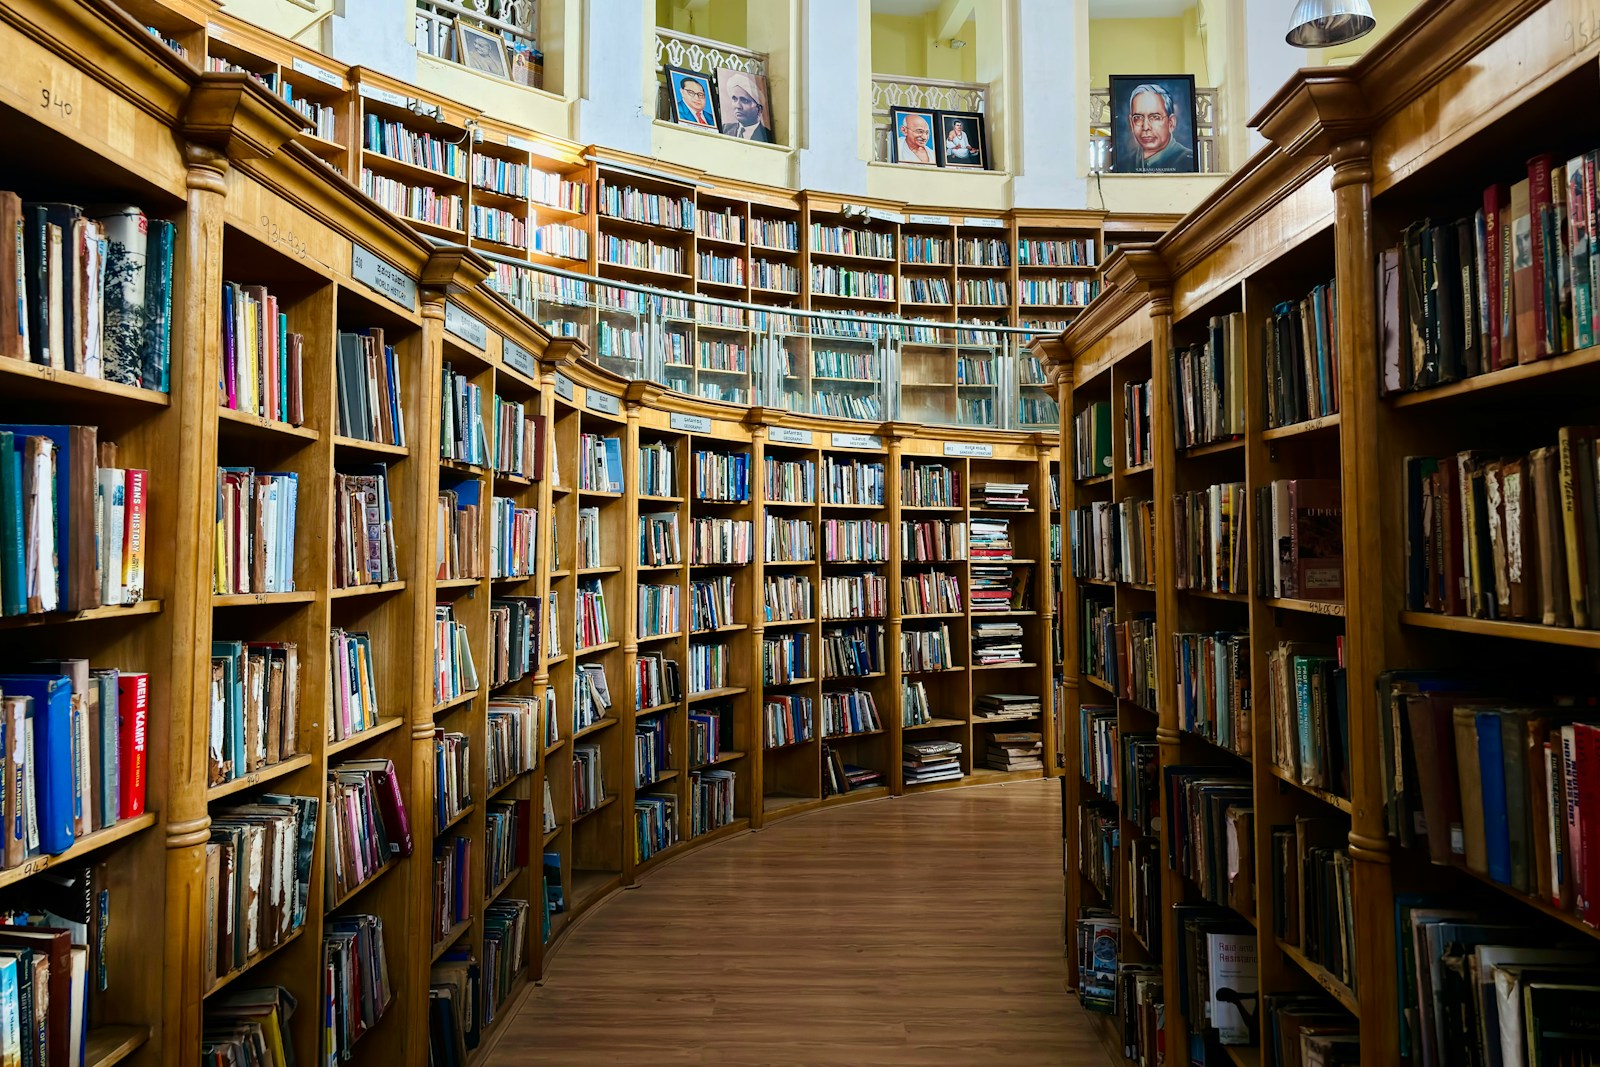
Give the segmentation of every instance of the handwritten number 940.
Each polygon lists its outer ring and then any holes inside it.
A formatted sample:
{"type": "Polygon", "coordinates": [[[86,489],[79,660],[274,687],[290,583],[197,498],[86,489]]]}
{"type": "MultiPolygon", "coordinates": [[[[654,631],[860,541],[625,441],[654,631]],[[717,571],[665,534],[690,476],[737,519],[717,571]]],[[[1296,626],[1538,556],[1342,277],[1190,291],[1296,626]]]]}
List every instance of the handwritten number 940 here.
{"type": "Polygon", "coordinates": [[[73,104],[53,92],[48,88],[41,88],[41,108],[48,110],[52,108],[56,109],[62,117],[73,115],[73,104]]]}

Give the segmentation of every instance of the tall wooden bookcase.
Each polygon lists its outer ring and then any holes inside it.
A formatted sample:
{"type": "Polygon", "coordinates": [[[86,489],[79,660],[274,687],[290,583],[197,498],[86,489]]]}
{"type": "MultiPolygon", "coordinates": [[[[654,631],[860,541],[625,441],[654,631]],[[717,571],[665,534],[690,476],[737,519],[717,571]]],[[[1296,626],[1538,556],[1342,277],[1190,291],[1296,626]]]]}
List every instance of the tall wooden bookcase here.
{"type": "MultiPolygon", "coordinates": [[[[1067,891],[1069,925],[1081,906],[1110,906],[1121,920],[1123,961],[1149,960],[1131,929],[1126,893],[1104,902],[1085,875],[1077,826],[1097,799],[1081,772],[1082,707],[1112,702],[1081,662],[1083,605],[1108,601],[1117,617],[1147,604],[1156,616],[1158,686],[1153,716],[1116,701],[1116,724],[1155,733],[1162,767],[1199,766],[1246,782],[1254,811],[1250,902],[1218,905],[1257,934],[1256,982],[1262,994],[1320,992],[1349,1012],[1359,1025],[1361,1062],[1395,1063],[1402,1029],[1396,910],[1418,893],[1531,929],[1545,943],[1593,942],[1597,931],[1568,911],[1402,844],[1385,823],[1394,785],[1384,771],[1389,723],[1379,675],[1401,668],[1468,670],[1487,661],[1537,663],[1558,688],[1593,672],[1591,631],[1405,610],[1405,457],[1449,455],[1470,448],[1517,453],[1554,440],[1558,428],[1594,418],[1583,387],[1597,350],[1588,348],[1414,392],[1381,395],[1375,254],[1419,218],[1470,215],[1491,182],[1517,180],[1527,159],[1546,150],[1565,158],[1593,147],[1595,130],[1571,131],[1555,118],[1560,101],[1593,88],[1600,60],[1594,45],[1561,41],[1564,13],[1549,5],[1464,2],[1421,8],[1348,70],[1307,70],[1289,81],[1254,120],[1271,144],[1204,205],[1152,245],[1126,245],[1110,258],[1107,294],[1045,351],[1062,393],[1062,468],[1071,470],[1075,446],[1069,414],[1097,401],[1111,404],[1115,466],[1109,476],[1063,482],[1063,507],[1153,492],[1157,548],[1153,593],[1085,581],[1064,567],[1065,678],[1067,891]],[[1283,642],[1342,647],[1348,689],[1349,791],[1344,794],[1308,786],[1274,766],[1268,655],[1283,642]],[[1356,942],[1352,982],[1342,979],[1276,934],[1276,902],[1285,887],[1272,865],[1272,830],[1301,817],[1336,827],[1348,853],[1356,942]],[[1269,549],[1255,540],[1253,491],[1277,479],[1336,478],[1341,490],[1344,592],[1338,601],[1270,597],[1254,583],[1253,567],[1269,549]],[[1265,423],[1264,335],[1275,308],[1332,279],[1337,292],[1338,413],[1276,428],[1265,423]],[[1184,730],[1178,711],[1174,634],[1221,629],[1249,635],[1250,754],[1240,755],[1184,730]],[[1244,427],[1239,436],[1180,451],[1175,442],[1172,352],[1202,339],[1213,316],[1237,315],[1243,347],[1244,427]],[[1245,591],[1225,594],[1179,589],[1174,497],[1219,482],[1242,482],[1247,494],[1245,591]],[[1153,379],[1153,463],[1148,473],[1122,465],[1121,382],[1153,379]]],[[[1200,902],[1202,890],[1161,858],[1160,898],[1166,1049],[1185,1051],[1200,1026],[1180,999],[1174,904],[1200,902]]],[[[1258,1044],[1221,1049],[1231,1062],[1274,1064],[1273,1051],[1258,1044]]],[[[1140,835],[1123,820],[1118,870],[1140,835]]],[[[1162,789],[1163,847],[1175,831],[1162,789]]],[[[1104,1036],[1119,1051],[1124,1041],[1111,1023],[1104,1036]]]]}

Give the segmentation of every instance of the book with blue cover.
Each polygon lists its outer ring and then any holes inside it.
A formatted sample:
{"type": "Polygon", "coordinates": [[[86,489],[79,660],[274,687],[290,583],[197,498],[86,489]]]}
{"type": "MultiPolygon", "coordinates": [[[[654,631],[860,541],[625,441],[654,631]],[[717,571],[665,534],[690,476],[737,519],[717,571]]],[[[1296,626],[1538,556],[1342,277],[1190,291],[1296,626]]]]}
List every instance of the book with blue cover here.
{"type": "Polygon", "coordinates": [[[34,787],[39,829],[39,847],[42,852],[53,855],[66,851],[75,841],[74,814],[75,772],[70,679],[61,675],[14,675],[0,675],[0,694],[32,697],[34,709],[34,787]]]}

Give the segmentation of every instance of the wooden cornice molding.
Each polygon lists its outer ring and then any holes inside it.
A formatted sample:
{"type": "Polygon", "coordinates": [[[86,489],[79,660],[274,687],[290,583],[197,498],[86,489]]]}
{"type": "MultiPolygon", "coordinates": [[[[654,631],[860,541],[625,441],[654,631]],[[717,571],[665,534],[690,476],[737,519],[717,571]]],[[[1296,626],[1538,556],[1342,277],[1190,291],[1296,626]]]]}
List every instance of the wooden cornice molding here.
{"type": "Polygon", "coordinates": [[[1360,79],[1347,69],[1301,69],[1280,89],[1249,122],[1269,141],[1290,157],[1328,156],[1337,144],[1365,135],[1371,127],[1371,115],[1360,79]]]}
{"type": "Polygon", "coordinates": [[[1105,264],[1105,277],[1107,282],[1119,288],[1144,292],[1155,292],[1170,288],[1172,272],[1154,244],[1123,245],[1105,264]]]}
{"type": "Polygon", "coordinates": [[[465,246],[442,246],[434,249],[421,270],[419,283],[423,289],[437,291],[452,295],[468,293],[478,288],[493,271],[491,262],[465,246]]]}
{"type": "Polygon", "coordinates": [[[599,368],[583,359],[586,347],[582,341],[569,337],[552,337],[542,351],[537,354],[541,362],[566,373],[573,370],[579,370],[577,377],[580,381],[587,379],[590,372],[599,372],[599,368]]]}
{"type": "Polygon", "coordinates": [[[1052,335],[1035,339],[1028,346],[1041,361],[1052,384],[1058,384],[1064,380],[1070,380],[1075,357],[1064,341],[1062,335],[1052,335]]]}
{"type": "Polygon", "coordinates": [[[179,132],[187,142],[206,146],[226,155],[230,160],[270,158],[310,125],[300,113],[243,73],[206,72],[200,75],[191,90],[179,123],[179,132]]]}
{"type": "Polygon", "coordinates": [[[629,383],[623,393],[624,398],[629,404],[650,408],[663,408],[662,401],[667,394],[663,386],[647,380],[634,380],[629,383]]]}

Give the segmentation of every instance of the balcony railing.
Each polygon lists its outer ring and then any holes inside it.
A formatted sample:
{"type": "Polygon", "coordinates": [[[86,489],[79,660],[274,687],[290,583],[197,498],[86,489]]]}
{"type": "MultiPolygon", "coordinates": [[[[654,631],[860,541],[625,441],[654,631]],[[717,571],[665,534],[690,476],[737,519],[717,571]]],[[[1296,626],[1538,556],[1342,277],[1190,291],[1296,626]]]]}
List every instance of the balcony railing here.
{"type": "Polygon", "coordinates": [[[458,21],[502,38],[507,48],[507,70],[518,83],[537,85],[539,81],[537,67],[542,61],[537,45],[537,0],[415,0],[416,46],[418,51],[450,62],[461,63],[454,26],[458,21]],[[530,72],[525,79],[517,74],[519,54],[530,72]]]}
{"type": "MultiPolygon", "coordinates": [[[[872,79],[872,119],[874,131],[874,159],[878,162],[892,162],[890,108],[895,107],[986,113],[987,85],[974,83],[873,74],[872,79]]],[[[994,169],[995,160],[990,158],[990,169],[994,169]]],[[[990,130],[990,144],[994,138],[990,130]]]]}
{"type": "Polygon", "coordinates": [[[982,324],[953,324],[846,313],[803,311],[679,293],[535,265],[483,252],[498,266],[488,285],[554,335],[583,339],[591,362],[626,379],[651,381],[683,394],[720,401],[872,422],[900,419],[929,424],[1054,432],[1060,424],[1057,396],[1039,360],[1024,346],[1041,331],[982,324]]]}
{"type": "MultiPolygon", "coordinates": [[[[769,55],[727,43],[657,27],[655,33],[655,59],[658,85],[657,118],[666,122],[674,120],[674,107],[666,70],[668,66],[710,76],[720,69],[735,70],[766,77],[769,55]]],[[[773,123],[777,107],[770,99],[770,82],[768,86],[767,114],[769,123],[773,123]]],[[[719,121],[729,121],[719,109],[719,121]]],[[[774,140],[778,139],[774,124],[774,140]]]]}
{"type": "MultiPolygon", "coordinates": [[[[1198,173],[1221,173],[1223,168],[1218,149],[1218,90],[1214,88],[1196,88],[1195,93],[1196,117],[1196,164],[1198,173]]],[[[1091,91],[1090,104],[1090,120],[1089,169],[1091,173],[1107,173],[1111,170],[1113,149],[1113,123],[1109,89],[1091,91]]]]}

